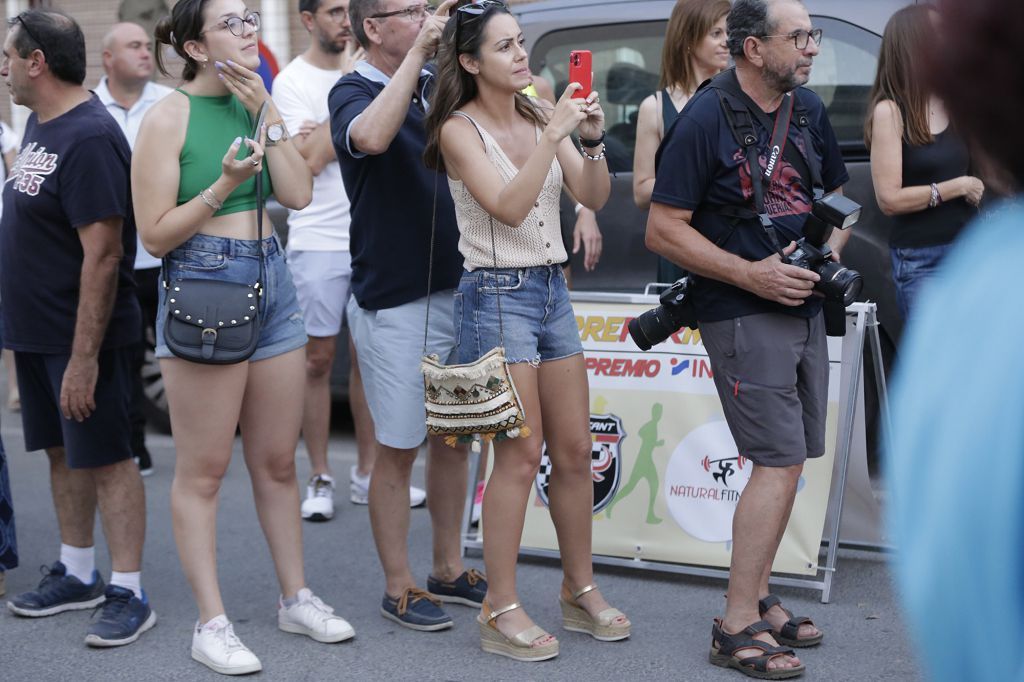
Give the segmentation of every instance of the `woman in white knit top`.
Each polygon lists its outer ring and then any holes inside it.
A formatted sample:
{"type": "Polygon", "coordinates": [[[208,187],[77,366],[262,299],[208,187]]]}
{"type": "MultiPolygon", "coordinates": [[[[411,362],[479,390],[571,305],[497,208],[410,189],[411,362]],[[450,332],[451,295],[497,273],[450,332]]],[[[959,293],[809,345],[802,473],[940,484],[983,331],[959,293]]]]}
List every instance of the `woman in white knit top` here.
{"type": "Polygon", "coordinates": [[[593,584],[591,539],[592,487],[588,382],[576,322],[560,265],[566,257],[560,236],[558,204],[563,181],[581,204],[598,211],[609,197],[610,181],[602,147],[604,117],[597,92],[581,93],[579,83],[570,84],[553,110],[519,93],[532,82],[520,28],[503,3],[488,0],[458,8],[443,32],[438,60],[438,87],[431,101],[425,162],[447,172],[456,210],[465,269],[456,298],[455,320],[460,362],[471,362],[502,344],[526,415],[527,436],[495,442],[494,464],[483,502],[484,557],[489,586],[480,619],[483,650],[521,660],[544,660],[558,654],[558,640],[534,624],[519,604],[514,575],[527,504],[545,440],[552,467],[549,498],[564,570],[561,598],[564,626],[609,642],[630,636],[630,620],[608,604],[593,584]],[[577,130],[584,148],[580,149],[568,135],[577,130]]]}

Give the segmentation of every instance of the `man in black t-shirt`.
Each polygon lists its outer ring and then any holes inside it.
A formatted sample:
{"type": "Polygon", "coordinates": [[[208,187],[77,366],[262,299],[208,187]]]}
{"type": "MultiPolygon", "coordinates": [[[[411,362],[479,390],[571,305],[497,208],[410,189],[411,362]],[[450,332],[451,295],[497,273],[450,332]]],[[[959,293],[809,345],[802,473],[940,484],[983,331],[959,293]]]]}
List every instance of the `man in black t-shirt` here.
{"type": "Polygon", "coordinates": [[[157,620],[139,583],[145,527],[145,500],[141,477],[131,455],[129,411],[133,346],[139,338],[140,316],[132,274],[136,240],[130,188],[130,149],[123,133],[98,99],[82,86],[85,74],[85,43],[81,30],[72,18],[55,11],[29,10],[9,22],[1,74],[7,81],[14,101],[31,109],[20,153],[4,186],[0,244],[0,279],[6,344],[15,350],[26,450],[45,450],[50,460],[51,483],[61,536],[60,560],[53,564],[37,589],[14,597],[7,605],[18,616],[37,617],[103,605],[102,616],[91,623],[84,641],[91,646],[106,647],[129,644],[157,620]],[[98,503],[114,570],[107,586],[94,567],[93,530],[98,503]]]}
{"type": "MultiPolygon", "coordinates": [[[[793,149],[819,167],[824,191],[839,190],[848,177],[821,99],[801,86],[808,81],[819,38],[803,5],[796,0],[737,0],[728,18],[729,48],[736,62],[735,80],[761,112],[751,112],[761,167],[749,169],[744,149],[733,133],[716,91],[708,86],[694,95],[663,141],[647,230],[647,243],[655,251],[695,274],[693,294],[701,335],[712,363],[714,378],[739,455],[753,461],[753,471],[734,512],[732,557],[726,614],[713,628],[712,661],[715,665],[799,674],[804,666],[790,649],[770,649],[777,644],[802,647],[819,643],[822,635],[807,618],[791,618],[767,588],[771,567],[792,508],[805,459],[823,455],[829,369],[821,299],[811,294],[818,275],[783,262],[757,217],[732,223],[720,207],[754,208],[752,173],[761,174],[765,209],[787,254],[792,252],[811,207],[814,189],[791,162],[793,149]],[[774,140],[765,118],[773,119],[788,97],[794,97],[808,119],[809,149],[794,114],[787,132],[774,140]],[[791,148],[789,153],[769,152],[783,137],[791,148]]],[[[850,232],[836,230],[829,241],[836,259],[850,232]]]]}

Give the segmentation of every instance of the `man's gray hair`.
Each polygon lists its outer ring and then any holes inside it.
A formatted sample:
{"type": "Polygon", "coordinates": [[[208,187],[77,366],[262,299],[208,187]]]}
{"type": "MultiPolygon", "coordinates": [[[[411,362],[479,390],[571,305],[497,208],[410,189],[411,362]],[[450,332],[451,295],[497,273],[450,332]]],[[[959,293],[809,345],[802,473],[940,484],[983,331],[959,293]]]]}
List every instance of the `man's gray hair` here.
{"type": "Polygon", "coordinates": [[[372,15],[380,12],[382,8],[382,0],[351,0],[349,6],[349,18],[352,32],[359,44],[365,49],[369,49],[369,41],[364,28],[364,20],[372,15]]]}
{"type": "Polygon", "coordinates": [[[760,37],[773,34],[774,26],[769,19],[769,0],[735,0],[727,19],[727,43],[730,54],[734,57],[743,57],[744,53],[743,45],[747,37],[760,37]]]}

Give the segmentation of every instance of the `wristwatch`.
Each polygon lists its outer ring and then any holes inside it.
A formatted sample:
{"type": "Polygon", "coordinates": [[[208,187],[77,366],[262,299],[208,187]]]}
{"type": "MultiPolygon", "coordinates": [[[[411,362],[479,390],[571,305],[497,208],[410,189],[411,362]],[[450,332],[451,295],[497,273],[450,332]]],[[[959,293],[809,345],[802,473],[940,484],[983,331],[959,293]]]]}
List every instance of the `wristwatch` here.
{"type": "Polygon", "coordinates": [[[266,129],[266,146],[271,147],[288,139],[287,131],[282,121],[278,121],[268,125],[266,129]]]}

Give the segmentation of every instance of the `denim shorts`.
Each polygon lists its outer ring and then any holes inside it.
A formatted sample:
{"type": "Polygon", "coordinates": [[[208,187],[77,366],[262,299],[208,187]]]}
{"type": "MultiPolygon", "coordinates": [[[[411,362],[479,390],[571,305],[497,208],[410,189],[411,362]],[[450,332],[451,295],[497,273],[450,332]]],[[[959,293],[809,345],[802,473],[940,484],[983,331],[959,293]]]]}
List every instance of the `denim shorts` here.
{"type": "MultiPolygon", "coordinates": [[[[257,361],[283,354],[304,346],[307,340],[303,319],[292,280],[282,251],[275,236],[262,240],[266,257],[262,325],[256,350],[249,361],[257,361]]],[[[244,240],[196,234],[168,254],[171,279],[188,278],[252,284],[259,279],[259,245],[257,240],[244,240]]],[[[174,357],[164,341],[164,326],[167,314],[167,291],[161,291],[156,324],[156,358],[174,357]]]]}
{"type": "Polygon", "coordinates": [[[455,298],[454,313],[459,363],[473,362],[497,346],[503,345],[509,364],[527,362],[536,366],[542,362],[561,359],[583,352],[576,321],[564,275],[559,264],[515,269],[480,269],[463,274],[455,298]],[[499,319],[499,298],[502,313],[499,319]]]}
{"type": "Polygon", "coordinates": [[[935,276],[942,261],[951,248],[951,244],[912,248],[894,248],[890,249],[893,279],[896,286],[897,300],[902,316],[906,319],[918,296],[920,288],[935,276]]]}

